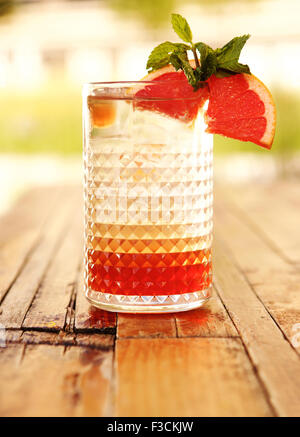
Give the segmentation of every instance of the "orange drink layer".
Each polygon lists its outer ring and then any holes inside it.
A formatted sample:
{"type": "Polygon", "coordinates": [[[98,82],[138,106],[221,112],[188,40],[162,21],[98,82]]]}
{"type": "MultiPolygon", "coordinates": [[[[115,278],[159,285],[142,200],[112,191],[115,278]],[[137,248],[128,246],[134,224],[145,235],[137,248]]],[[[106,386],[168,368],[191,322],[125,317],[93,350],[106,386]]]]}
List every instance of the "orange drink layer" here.
{"type": "Polygon", "coordinates": [[[108,126],[114,123],[116,116],[116,106],[113,102],[109,101],[105,101],[92,97],[88,97],[88,105],[93,125],[94,126],[99,128],[103,127],[108,126]]]}

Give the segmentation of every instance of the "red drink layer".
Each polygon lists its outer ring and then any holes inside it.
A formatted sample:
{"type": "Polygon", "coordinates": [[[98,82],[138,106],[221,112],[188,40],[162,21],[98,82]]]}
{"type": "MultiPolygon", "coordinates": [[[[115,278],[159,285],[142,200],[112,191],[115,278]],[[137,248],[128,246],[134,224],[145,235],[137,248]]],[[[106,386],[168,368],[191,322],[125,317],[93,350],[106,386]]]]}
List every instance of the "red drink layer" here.
{"type": "Polygon", "coordinates": [[[179,294],[195,292],[207,289],[211,284],[211,249],[207,249],[198,251],[171,253],[122,253],[104,252],[96,250],[88,250],[88,284],[91,289],[99,292],[115,294],[149,296],[179,294]]]}

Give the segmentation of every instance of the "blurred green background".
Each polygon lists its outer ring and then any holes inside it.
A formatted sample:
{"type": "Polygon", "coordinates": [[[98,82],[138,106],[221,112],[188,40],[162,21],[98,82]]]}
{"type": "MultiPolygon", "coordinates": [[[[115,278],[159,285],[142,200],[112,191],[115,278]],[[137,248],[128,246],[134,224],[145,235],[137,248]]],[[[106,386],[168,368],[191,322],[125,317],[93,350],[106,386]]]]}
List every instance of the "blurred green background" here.
{"type": "MultiPolygon", "coordinates": [[[[221,45],[232,37],[244,33],[251,33],[252,37],[245,47],[242,60],[249,64],[253,73],[260,77],[270,88],[275,99],[278,116],[278,125],[272,154],[285,163],[296,154],[300,146],[300,86],[299,75],[300,31],[296,21],[300,11],[298,0],[250,0],[241,2],[232,0],[124,0],[72,1],[0,1],[0,87],[1,107],[0,130],[0,152],[7,154],[51,154],[68,155],[81,153],[81,86],[83,82],[93,80],[136,80],[144,75],[147,56],[154,45],[166,39],[177,40],[170,27],[170,12],[180,12],[189,20],[196,40],[202,40],[214,46],[221,45]]],[[[271,153],[254,145],[224,138],[215,137],[215,153],[222,155],[230,153],[249,152],[264,154],[271,153]]]]}

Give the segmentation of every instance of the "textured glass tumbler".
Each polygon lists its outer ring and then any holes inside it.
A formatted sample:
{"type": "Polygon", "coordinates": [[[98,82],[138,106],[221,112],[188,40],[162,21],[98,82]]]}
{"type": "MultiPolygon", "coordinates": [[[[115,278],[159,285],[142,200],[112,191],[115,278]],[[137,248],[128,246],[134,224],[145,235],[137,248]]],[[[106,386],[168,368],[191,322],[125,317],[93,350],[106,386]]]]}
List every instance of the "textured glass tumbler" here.
{"type": "Polygon", "coordinates": [[[151,313],[184,311],[199,307],[210,297],[212,284],[212,266],[211,262],[213,185],[212,176],[213,137],[205,132],[203,113],[198,110],[197,97],[168,98],[162,90],[162,83],[157,82],[157,90],[153,98],[155,84],[144,82],[94,83],[83,85],[83,133],[85,225],[85,292],[90,304],[110,311],[151,313]],[[139,97],[138,88],[151,86],[151,97],[139,97]]]}

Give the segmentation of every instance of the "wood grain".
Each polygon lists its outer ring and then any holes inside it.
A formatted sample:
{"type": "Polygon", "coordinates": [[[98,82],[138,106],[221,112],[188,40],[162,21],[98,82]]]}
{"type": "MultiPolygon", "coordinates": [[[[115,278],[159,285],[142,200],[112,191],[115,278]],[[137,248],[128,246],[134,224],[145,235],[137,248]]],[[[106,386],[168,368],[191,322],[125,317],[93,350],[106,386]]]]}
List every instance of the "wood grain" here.
{"type": "Polygon", "coordinates": [[[0,224],[0,303],[3,298],[21,270],[28,256],[37,243],[41,236],[40,233],[54,205],[58,205],[57,200],[59,192],[59,188],[34,189],[25,193],[12,209],[5,216],[1,217],[0,224]]]}
{"type": "Polygon", "coordinates": [[[207,304],[201,308],[194,310],[175,314],[176,323],[177,325],[178,337],[236,337],[238,334],[232,322],[229,317],[227,312],[220,300],[216,292],[214,291],[213,295],[207,304]]]}
{"type": "Polygon", "coordinates": [[[79,265],[82,258],[83,244],[83,229],[81,216],[78,214],[73,217],[62,244],[59,248],[48,269],[40,287],[28,312],[22,326],[28,328],[35,328],[57,330],[63,329],[65,324],[67,311],[78,276],[79,265]]]}
{"type": "Polygon", "coordinates": [[[218,193],[216,197],[215,220],[215,242],[223,241],[230,250],[236,264],[243,272],[257,294],[291,343],[292,345],[295,333],[294,326],[300,322],[300,273],[297,268],[286,261],[264,241],[258,233],[246,223],[248,222],[236,215],[225,199],[225,196],[220,197],[218,193]]]}
{"type": "Polygon", "coordinates": [[[230,189],[222,189],[222,196],[231,201],[236,211],[244,221],[254,228],[261,236],[287,260],[292,263],[300,264],[300,234],[299,230],[300,216],[299,184],[291,181],[278,180],[270,184],[264,184],[259,186],[233,187],[230,189]]]}
{"type": "Polygon", "coordinates": [[[118,315],[117,334],[118,338],[151,338],[176,337],[176,327],[174,314],[126,314],[119,313],[118,315]]]}
{"type": "MultiPolygon", "coordinates": [[[[18,330],[5,330],[4,337],[3,339],[3,332],[4,331],[0,330],[0,334],[1,344],[4,342],[5,345],[11,343],[16,343],[20,345],[23,332],[24,331],[18,330]]],[[[1,357],[0,355],[0,359],[1,361],[1,357]]]]}
{"type": "Polygon", "coordinates": [[[0,394],[0,416],[100,416],[110,411],[110,384],[112,368],[112,352],[78,347],[69,349],[64,353],[64,346],[39,345],[35,346],[26,346],[24,358],[20,361],[23,346],[13,345],[4,350],[4,357],[1,361],[0,394]]]}
{"type": "Polygon", "coordinates": [[[90,334],[76,334],[75,340],[75,344],[78,346],[82,346],[92,348],[104,350],[112,350],[114,347],[115,338],[113,335],[100,333],[93,333],[92,335],[90,334]]]}
{"type": "Polygon", "coordinates": [[[116,412],[117,416],[262,416],[271,415],[271,411],[266,401],[239,339],[203,338],[187,338],[183,339],[126,339],[117,341],[116,352],[116,412]]]}
{"type": "Polygon", "coordinates": [[[0,220],[0,321],[6,328],[6,348],[0,348],[0,414],[6,416],[20,415],[79,416],[117,415],[126,416],[215,416],[300,416],[300,344],[293,342],[297,333],[294,328],[300,323],[300,265],[299,224],[300,203],[297,184],[282,181],[269,186],[233,188],[224,186],[216,190],[215,213],[214,274],[217,292],[205,307],[190,312],[158,315],[118,315],[91,307],[83,293],[81,216],[78,212],[81,199],[78,188],[73,187],[38,189],[26,194],[14,208],[0,220]],[[115,340],[116,346],[116,382],[113,376],[113,363],[115,340]]]}
{"type": "Polygon", "coordinates": [[[180,313],[151,315],[152,314],[118,314],[117,333],[117,338],[161,338],[184,337],[229,337],[238,336],[237,332],[218,296],[215,294],[203,308],[180,313]]]}
{"type": "Polygon", "coordinates": [[[100,333],[86,334],[78,334],[61,331],[59,333],[55,332],[49,332],[30,330],[23,331],[21,330],[6,330],[6,344],[15,344],[36,345],[43,344],[55,346],[59,345],[64,346],[76,346],[99,349],[102,350],[113,350],[115,338],[113,335],[100,333]]]}
{"type": "Polygon", "coordinates": [[[279,415],[284,416],[300,416],[300,360],[296,353],[285,339],[280,330],[262,303],[255,294],[242,274],[235,266],[228,250],[217,241],[215,243],[214,253],[215,281],[218,291],[230,314],[238,330],[262,381],[270,397],[270,401],[279,415]]]}
{"type": "Polygon", "coordinates": [[[69,343],[65,340],[66,333],[60,333],[60,334],[52,332],[30,331],[22,331],[21,330],[22,334],[19,341],[24,344],[46,344],[55,346],[59,344],[65,345],[69,343]]]}
{"type": "Polygon", "coordinates": [[[46,228],[40,240],[32,254],[30,256],[26,264],[9,291],[0,308],[1,312],[0,317],[0,322],[7,328],[20,328],[27,311],[28,310],[42,280],[52,258],[55,255],[60,244],[65,235],[66,228],[72,211],[74,210],[74,201],[76,198],[74,191],[70,193],[66,190],[58,212],[56,209],[53,214],[46,224],[46,228]]]}

